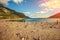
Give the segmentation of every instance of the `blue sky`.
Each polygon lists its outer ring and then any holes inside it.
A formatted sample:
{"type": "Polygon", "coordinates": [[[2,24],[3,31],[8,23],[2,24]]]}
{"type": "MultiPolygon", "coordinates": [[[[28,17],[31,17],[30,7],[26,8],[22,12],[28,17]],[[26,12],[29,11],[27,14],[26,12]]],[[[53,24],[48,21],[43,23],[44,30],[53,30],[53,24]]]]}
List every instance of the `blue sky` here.
{"type": "Polygon", "coordinates": [[[23,13],[27,16],[31,17],[32,18],[46,18],[53,15],[58,12],[60,12],[60,8],[59,4],[60,6],[60,1],[58,0],[0,0],[0,3],[4,4],[5,6],[18,12],[22,12],[23,13]]]}
{"type": "MultiPolygon", "coordinates": [[[[39,8],[38,5],[38,4],[36,0],[25,0],[22,2],[17,4],[12,1],[9,1],[9,5],[7,5],[7,7],[17,11],[20,12],[30,12],[32,14],[36,13],[36,12],[41,10],[40,6],[39,8]]],[[[26,15],[27,15],[27,14],[26,13],[26,15]]]]}

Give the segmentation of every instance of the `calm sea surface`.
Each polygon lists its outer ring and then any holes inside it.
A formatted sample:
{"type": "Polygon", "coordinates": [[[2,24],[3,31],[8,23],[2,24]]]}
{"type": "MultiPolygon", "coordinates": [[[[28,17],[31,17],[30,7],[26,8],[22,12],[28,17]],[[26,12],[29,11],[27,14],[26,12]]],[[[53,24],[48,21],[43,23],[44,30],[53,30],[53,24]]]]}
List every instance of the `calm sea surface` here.
{"type": "Polygon", "coordinates": [[[32,18],[28,19],[24,19],[19,21],[26,22],[45,22],[43,21],[53,22],[58,21],[56,20],[60,21],[60,18],[32,18]]]}

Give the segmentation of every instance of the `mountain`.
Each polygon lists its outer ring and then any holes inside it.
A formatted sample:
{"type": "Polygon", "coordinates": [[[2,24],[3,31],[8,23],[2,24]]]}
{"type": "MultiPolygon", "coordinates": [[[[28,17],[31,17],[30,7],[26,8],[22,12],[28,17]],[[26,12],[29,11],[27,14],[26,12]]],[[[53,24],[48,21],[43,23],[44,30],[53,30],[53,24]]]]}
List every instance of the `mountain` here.
{"type": "Polygon", "coordinates": [[[51,18],[60,18],[60,13],[56,13],[55,15],[48,17],[51,18]]]}
{"type": "Polygon", "coordinates": [[[4,6],[0,4],[0,19],[10,19],[21,18],[29,18],[29,17],[24,15],[23,13],[17,12],[4,6]]]}

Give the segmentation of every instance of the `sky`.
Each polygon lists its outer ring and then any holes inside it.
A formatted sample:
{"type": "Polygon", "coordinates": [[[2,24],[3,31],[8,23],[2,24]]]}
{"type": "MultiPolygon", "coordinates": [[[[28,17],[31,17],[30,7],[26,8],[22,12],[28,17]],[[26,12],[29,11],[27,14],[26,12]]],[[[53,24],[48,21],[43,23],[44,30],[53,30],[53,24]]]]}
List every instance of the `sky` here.
{"type": "Polygon", "coordinates": [[[60,0],[0,0],[0,3],[9,8],[15,10],[15,11],[24,13],[25,15],[30,17],[33,18],[48,18],[48,17],[53,15],[59,12],[60,12],[60,0]]]}

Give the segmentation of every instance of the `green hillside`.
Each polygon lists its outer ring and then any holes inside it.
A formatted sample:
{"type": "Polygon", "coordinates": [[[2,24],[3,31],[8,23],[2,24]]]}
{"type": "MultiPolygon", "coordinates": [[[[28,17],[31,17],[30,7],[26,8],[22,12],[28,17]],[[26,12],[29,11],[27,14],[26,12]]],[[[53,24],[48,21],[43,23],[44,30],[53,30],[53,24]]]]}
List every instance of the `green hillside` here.
{"type": "Polygon", "coordinates": [[[10,19],[21,18],[30,18],[26,16],[22,13],[18,12],[17,12],[11,9],[7,8],[0,4],[0,19],[10,19]]]}

